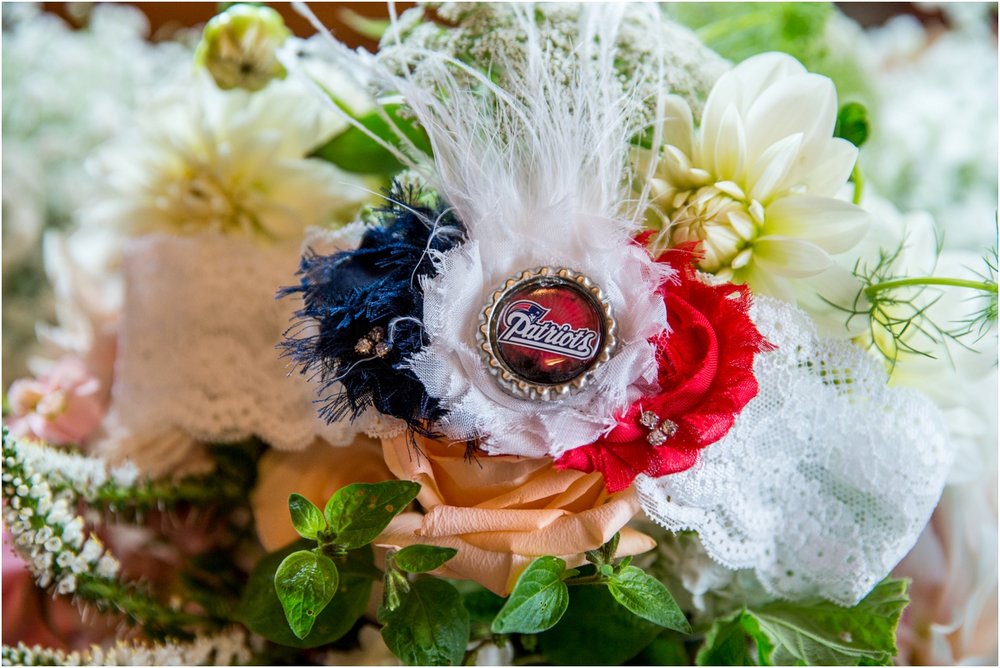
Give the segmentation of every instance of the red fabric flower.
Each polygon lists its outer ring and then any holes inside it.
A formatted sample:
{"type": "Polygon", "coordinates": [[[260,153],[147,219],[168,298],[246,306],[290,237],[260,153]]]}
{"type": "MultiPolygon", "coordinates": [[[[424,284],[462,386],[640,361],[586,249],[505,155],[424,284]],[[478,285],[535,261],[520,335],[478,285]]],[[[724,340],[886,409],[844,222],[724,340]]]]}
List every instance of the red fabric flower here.
{"type": "Polygon", "coordinates": [[[656,340],[660,393],[640,399],[617,418],[617,424],[608,434],[592,444],[571,450],[557,460],[557,467],[603,472],[608,491],[615,492],[628,487],[639,473],[657,477],[686,470],[695,464],[699,450],[721,439],[732,427],[735,417],[757,393],[758,387],[753,371],[754,355],[771,348],[748,316],[751,299],[748,287],[729,284],[711,286],[699,280],[693,267],[699,256],[692,244],[666,251],[656,261],[669,264],[678,270],[676,281],[665,282],[659,289],[665,301],[671,331],[656,340]],[[649,439],[652,429],[641,421],[644,412],[651,412],[665,437],[662,445],[652,445],[649,439]]]}

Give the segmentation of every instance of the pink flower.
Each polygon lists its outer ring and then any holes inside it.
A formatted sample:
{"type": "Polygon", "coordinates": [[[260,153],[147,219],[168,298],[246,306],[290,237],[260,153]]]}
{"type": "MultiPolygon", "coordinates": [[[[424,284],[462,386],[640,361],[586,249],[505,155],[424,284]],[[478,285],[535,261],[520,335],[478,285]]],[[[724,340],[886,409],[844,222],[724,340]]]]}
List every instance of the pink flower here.
{"type": "Polygon", "coordinates": [[[22,379],[14,382],[9,389],[8,398],[12,413],[6,424],[14,435],[20,437],[32,436],[53,444],[80,443],[96,428],[103,418],[105,410],[100,394],[100,383],[77,357],[66,356],[57,361],[51,369],[36,379],[22,379]]]}

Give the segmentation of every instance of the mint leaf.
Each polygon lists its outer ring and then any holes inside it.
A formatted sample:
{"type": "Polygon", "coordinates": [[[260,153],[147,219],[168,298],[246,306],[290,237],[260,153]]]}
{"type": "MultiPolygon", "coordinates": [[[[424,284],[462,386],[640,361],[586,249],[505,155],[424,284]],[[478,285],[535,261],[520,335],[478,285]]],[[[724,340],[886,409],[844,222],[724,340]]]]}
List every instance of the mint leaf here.
{"type": "Polygon", "coordinates": [[[569,588],[569,606],[559,622],[551,629],[533,637],[538,638],[539,648],[549,663],[557,665],[619,665],[633,658],[656,638],[662,631],[661,627],[633,614],[617,603],[606,586],[581,585],[569,588]]]}
{"type": "Polygon", "coordinates": [[[305,638],[309,633],[317,617],[333,598],[339,582],[339,576],[336,566],[329,557],[304,550],[300,550],[287,556],[278,567],[274,577],[274,585],[292,631],[300,639],[305,638]]]}
{"type": "Polygon", "coordinates": [[[389,614],[381,631],[382,636],[389,649],[407,665],[458,665],[462,663],[469,638],[470,626],[469,616],[462,604],[461,596],[454,586],[443,580],[427,577],[423,577],[413,582],[398,608],[389,614]]]}
{"type": "Polygon", "coordinates": [[[742,624],[743,611],[735,615],[715,621],[706,635],[705,640],[696,657],[696,665],[703,666],[721,665],[730,666],[750,666],[755,664],[750,653],[748,637],[742,624]]]}
{"type": "Polygon", "coordinates": [[[663,627],[690,634],[691,628],[683,613],[664,584],[635,566],[626,566],[608,580],[608,587],[613,597],[624,607],[634,614],[663,627]]]}
{"type": "Polygon", "coordinates": [[[848,102],[840,107],[833,136],[845,139],[857,147],[861,147],[867,139],[870,133],[870,123],[866,107],[859,102],[848,102]]]}
{"type": "Polygon", "coordinates": [[[304,538],[316,539],[319,533],[326,528],[326,521],[322,513],[313,503],[303,496],[294,493],[289,496],[288,502],[292,523],[297,532],[304,538]]]}
{"type": "Polygon", "coordinates": [[[569,601],[569,594],[567,586],[561,577],[566,568],[565,561],[557,557],[543,556],[532,562],[519,578],[507,601],[494,620],[491,626],[493,633],[537,633],[551,628],[559,621],[566,609],[569,601]]]}
{"type": "Polygon", "coordinates": [[[411,573],[421,573],[433,570],[441,566],[457,554],[457,549],[430,545],[418,544],[404,547],[393,555],[394,562],[399,569],[411,573]]]}
{"type": "Polygon", "coordinates": [[[381,578],[381,572],[374,567],[371,546],[349,552],[347,556],[334,558],[341,579],[334,600],[321,612],[308,636],[300,639],[291,630],[275,588],[274,579],[277,568],[286,556],[298,550],[310,547],[311,541],[301,540],[296,543],[263,557],[253,569],[235,613],[235,618],[255,633],[276,644],[297,648],[311,648],[330,643],[340,638],[352,628],[367,608],[374,577],[381,578]]]}
{"type": "Polygon", "coordinates": [[[838,665],[889,664],[896,653],[895,635],[900,616],[908,601],[906,593],[907,583],[901,580],[885,580],[857,605],[851,608],[844,608],[828,601],[816,601],[805,603],[775,602],[745,613],[753,623],[744,623],[744,627],[759,644],[772,645],[773,649],[761,652],[763,659],[775,665],[802,663],[813,665],[838,665]]]}
{"type": "Polygon", "coordinates": [[[407,481],[387,481],[378,483],[357,483],[346,486],[335,493],[328,501],[324,513],[334,540],[337,544],[349,549],[360,547],[371,542],[382,532],[392,519],[413,501],[420,489],[420,484],[407,481]]]}

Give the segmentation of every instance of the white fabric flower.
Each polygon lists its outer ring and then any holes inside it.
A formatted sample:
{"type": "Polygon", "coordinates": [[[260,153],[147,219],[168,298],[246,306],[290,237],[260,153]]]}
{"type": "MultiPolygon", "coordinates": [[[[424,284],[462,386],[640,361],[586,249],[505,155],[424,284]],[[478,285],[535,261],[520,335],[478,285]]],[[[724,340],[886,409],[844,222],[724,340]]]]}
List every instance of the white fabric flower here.
{"type": "Polygon", "coordinates": [[[858,150],[845,140],[832,137],[837,115],[836,90],[829,78],[807,72],[793,57],[778,53],[767,53],[747,59],[717,81],[709,96],[697,137],[689,104],[674,95],[669,100],[663,152],[652,186],[657,194],[654,204],[663,216],[663,230],[655,244],[669,247],[685,242],[701,242],[705,255],[699,268],[734,282],[749,284],[754,291],[792,301],[794,297],[791,280],[816,275],[832,265],[831,255],[849,250],[861,239],[869,223],[865,211],[833,197],[851,174],[858,150]]]}
{"type": "Polygon", "coordinates": [[[93,163],[106,190],[84,214],[82,223],[102,226],[112,222],[131,232],[194,233],[208,231],[248,234],[271,240],[298,240],[307,226],[328,223],[334,214],[352,212],[367,196],[359,181],[321,160],[306,158],[309,152],[344,127],[343,122],[323,107],[296,82],[276,81],[263,90],[252,94],[242,90],[220,91],[204,75],[189,85],[171,89],[147,108],[140,121],[136,136],[126,136],[98,154],[93,163]]]}
{"type": "Polygon", "coordinates": [[[484,258],[483,245],[473,241],[445,256],[437,276],[424,284],[424,323],[431,342],[410,364],[430,395],[441,399],[449,411],[439,425],[450,436],[459,440],[484,436],[483,448],[491,453],[558,457],[567,450],[590,443],[614,424],[614,412],[633,402],[655,385],[657,368],[650,339],[667,329],[664,301],[654,292],[663,274],[639,247],[614,248],[575,256],[574,268],[602,287],[617,321],[618,349],[611,360],[599,368],[583,392],[549,403],[514,397],[503,390],[482,359],[477,338],[479,316],[491,293],[506,279],[524,269],[552,263],[545,249],[530,249],[532,239],[519,243],[513,241],[503,254],[493,252],[484,258]]]}

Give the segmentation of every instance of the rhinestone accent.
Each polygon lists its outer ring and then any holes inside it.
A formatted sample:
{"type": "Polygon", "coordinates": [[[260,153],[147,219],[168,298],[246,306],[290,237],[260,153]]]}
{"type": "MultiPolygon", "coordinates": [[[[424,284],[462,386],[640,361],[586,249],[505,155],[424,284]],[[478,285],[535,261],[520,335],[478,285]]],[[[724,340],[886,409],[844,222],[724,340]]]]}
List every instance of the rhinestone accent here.
{"type": "Polygon", "coordinates": [[[375,353],[377,357],[382,358],[388,355],[392,348],[391,344],[383,341],[379,341],[375,346],[375,353]]]}
{"type": "Polygon", "coordinates": [[[668,419],[660,424],[657,430],[658,432],[663,434],[667,438],[671,438],[678,432],[678,425],[674,422],[668,419]]]}
{"type": "Polygon", "coordinates": [[[382,327],[378,326],[373,328],[367,336],[372,342],[377,343],[383,341],[385,337],[385,331],[382,327]]]}
{"type": "Polygon", "coordinates": [[[659,446],[666,442],[668,437],[660,431],[651,431],[647,438],[649,444],[655,447],[659,446]]]}
{"type": "Polygon", "coordinates": [[[362,355],[369,355],[372,351],[373,347],[373,343],[367,338],[362,338],[355,344],[354,350],[357,354],[362,355]]]}
{"type": "Polygon", "coordinates": [[[639,421],[641,425],[651,430],[655,429],[659,423],[659,416],[651,411],[644,411],[640,416],[639,421]]]}

